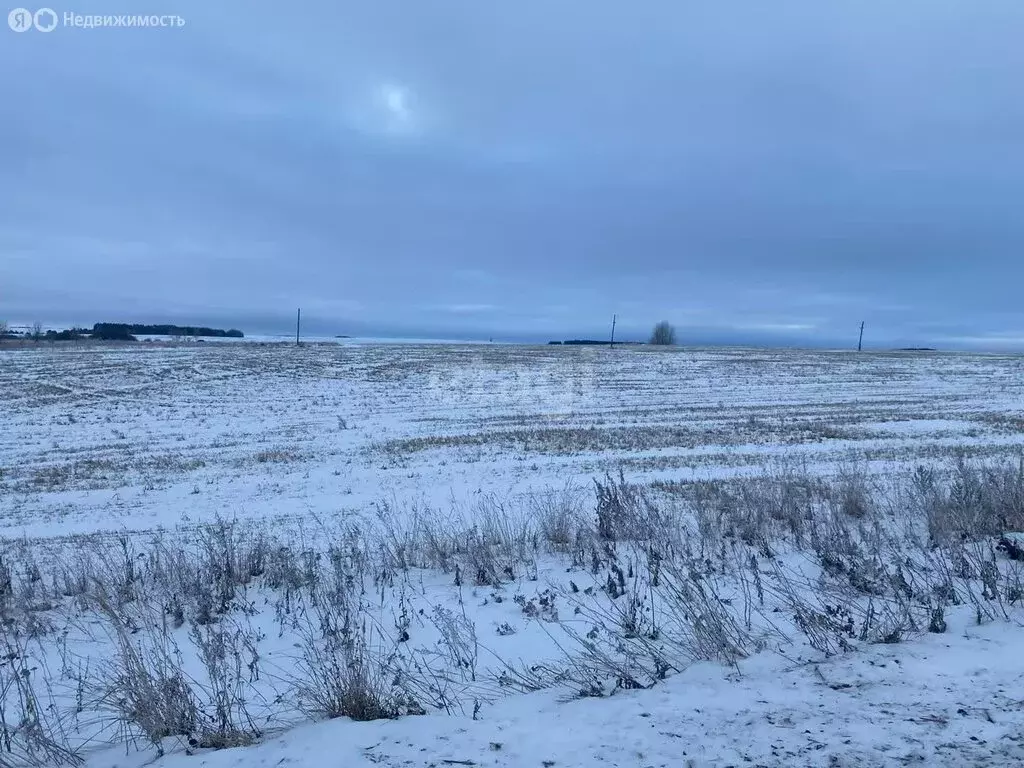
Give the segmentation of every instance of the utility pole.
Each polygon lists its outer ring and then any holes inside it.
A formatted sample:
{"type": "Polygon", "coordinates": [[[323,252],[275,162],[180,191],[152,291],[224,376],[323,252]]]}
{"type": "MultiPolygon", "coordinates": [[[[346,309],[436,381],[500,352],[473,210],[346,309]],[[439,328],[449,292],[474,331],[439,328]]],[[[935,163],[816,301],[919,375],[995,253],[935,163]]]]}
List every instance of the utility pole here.
{"type": "Polygon", "coordinates": [[[862,351],[862,344],[864,328],[865,324],[863,320],[860,326],[860,334],[858,342],[858,352],[862,351]]]}
{"type": "Polygon", "coordinates": [[[617,315],[613,313],[613,319],[611,332],[610,343],[610,348],[614,348],[614,337],[617,315]]]}
{"type": "Polygon", "coordinates": [[[301,314],[301,307],[297,311],[296,334],[296,346],[299,346],[300,342],[300,336],[301,314]]]}

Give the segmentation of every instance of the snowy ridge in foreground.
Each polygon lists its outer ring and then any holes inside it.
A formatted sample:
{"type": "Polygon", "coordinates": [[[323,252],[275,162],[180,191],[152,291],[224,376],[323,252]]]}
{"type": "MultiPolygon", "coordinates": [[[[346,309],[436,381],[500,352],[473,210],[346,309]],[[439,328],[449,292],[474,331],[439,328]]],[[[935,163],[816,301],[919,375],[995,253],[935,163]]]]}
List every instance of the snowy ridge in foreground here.
{"type": "MultiPolygon", "coordinates": [[[[587,768],[594,766],[649,766],[653,768],[747,766],[819,766],[826,768],[901,766],[1008,766],[1024,764],[1024,655],[1020,651],[1020,628],[1004,624],[973,627],[969,609],[956,616],[945,635],[928,635],[908,644],[870,646],[851,654],[812,664],[767,653],[739,663],[736,672],[712,663],[697,664],[650,690],[622,691],[609,698],[566,701],[553,690],[515,697],[487,709],[476,721],[464,716],[429,715],[366,723],[337,720],[299,727],[256,746],[195,755],[171,754],[158,763],[166,768],[207,768],[377,766],[418,768],[432,766],[587,768]]],[[[152,762],[146,753],[125,757],[123,747],[93,756],[89,768],[135,768],[152,762]]]]}

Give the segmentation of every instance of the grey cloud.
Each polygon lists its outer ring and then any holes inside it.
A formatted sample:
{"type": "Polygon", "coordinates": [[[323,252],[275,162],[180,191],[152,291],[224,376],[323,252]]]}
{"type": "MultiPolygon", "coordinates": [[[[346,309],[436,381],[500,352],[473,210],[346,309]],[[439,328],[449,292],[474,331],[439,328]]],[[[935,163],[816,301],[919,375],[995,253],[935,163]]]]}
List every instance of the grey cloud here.
{"type": "Polygon", "coordinates": [[[601,334],[611,313],[620,313],[623,332],[642,336],[654,321],[666,316],[694,341],[843,344],[863,318],[874,342],[1019,347],[1024,318],[1016,288],[1023,276],[1024,226],[1016,209],[1024,191],[1023,6],[1009,0],[720,4],[659,1],[626,7],[582,2],[311,3],[286,9],[267,2],[117,4],[96,0],[89,13],[178,13],[188,21],[182,30],[57,30],[49,35],[0,33],[0,71],[18,73],[0,82],[0,314],[47,319],[224,319],[231,325],[285,326],[299,304],[327,330],[537,338],[601,334]]]}

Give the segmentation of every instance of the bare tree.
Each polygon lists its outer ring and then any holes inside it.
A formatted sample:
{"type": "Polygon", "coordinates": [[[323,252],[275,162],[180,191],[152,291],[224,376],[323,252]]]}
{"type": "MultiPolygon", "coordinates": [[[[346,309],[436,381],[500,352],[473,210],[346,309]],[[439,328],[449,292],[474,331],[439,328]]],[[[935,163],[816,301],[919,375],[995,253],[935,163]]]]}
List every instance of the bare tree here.
{"type": "Polygon", "coordinates": [[[37,321],[33,323],[32,328],[31,335],[34,341],[38,342],[42,339],[43,335],[43,326],[41,322],[37,321]]]}
{"type": "Polygon", "coordinates": [[[655,325],[650,337],[649,344],[653,345],[670,346],[676,344],[676,332],[674,327],[666,321],[661,321],[655,325]]]}
{"type": "Polygon", "coordinates": [[[5,321],[0,321],[0,338],[7,336],[9,332],[8,323],[5,321]]]}

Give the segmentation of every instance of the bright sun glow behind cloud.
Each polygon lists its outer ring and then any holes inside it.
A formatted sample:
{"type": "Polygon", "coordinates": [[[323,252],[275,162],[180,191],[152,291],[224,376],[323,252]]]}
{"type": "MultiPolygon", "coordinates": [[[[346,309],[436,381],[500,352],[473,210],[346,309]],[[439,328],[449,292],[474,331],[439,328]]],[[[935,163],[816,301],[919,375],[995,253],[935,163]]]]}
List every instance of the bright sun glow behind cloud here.
{"type": "Polygon", "coordinates": [[[385,130],[390,133],[407,133],[414,132],[416,128],[415,116],[410,104],[410,94],[407,88],[394,82],[386,82],[378,85],[376,94],[377,108],[383,120],[385,130]]]}
{"type": "Polygon", "coordinates": [[[391,79],[375,79],[367,82],[355,93],[346,94],[343,118],[347,125],[373,137],[407,138],[419,135],[423,130],[423,117],[416,99],[409,87],[391,79]]]}

